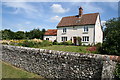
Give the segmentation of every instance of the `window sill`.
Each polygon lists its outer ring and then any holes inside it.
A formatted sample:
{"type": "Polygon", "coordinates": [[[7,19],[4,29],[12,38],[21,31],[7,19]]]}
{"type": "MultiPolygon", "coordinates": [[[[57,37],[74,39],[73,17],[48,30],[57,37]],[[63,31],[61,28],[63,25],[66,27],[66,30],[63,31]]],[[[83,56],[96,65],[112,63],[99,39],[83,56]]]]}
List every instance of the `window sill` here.
{"type": "Polygon", "coordinates": [[[83,32],[83,34],[88,34],[88,32],[83,32]]]}
{"type": "Polygon", "coordinates": [[[90,41],[82,41],[82,43],[88,43],[90,41]]]}
{"type": "Polygon", "coordinates": [[[62,33],[62,35],[66,34],[66,32],[64,33],[62,33]]]}

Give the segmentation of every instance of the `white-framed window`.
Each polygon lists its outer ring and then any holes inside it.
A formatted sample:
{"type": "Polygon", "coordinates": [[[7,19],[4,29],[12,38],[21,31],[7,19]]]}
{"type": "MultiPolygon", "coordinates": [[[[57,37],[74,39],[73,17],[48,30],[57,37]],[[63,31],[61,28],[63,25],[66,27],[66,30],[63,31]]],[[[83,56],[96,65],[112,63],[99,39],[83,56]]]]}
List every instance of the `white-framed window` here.
{"type": "Polygon", "coordinates": [[[88,32],[88,27],[86,26],[84,26],[84,32],[88,32]]]}
{"type": "Polygon", "coordinates": [[[67,42],[67,37],[61,37],[61,41],[65,42],[66,40],[67,42]]]}
{"type": "Polygon", "coordinates": [[[73,26],[73,30],[77,30],[77,27],[73,26]]]}
{"type": "Polygon", "coordinates": [[[66,33],[67,29],[65,28],[63,28],[63,33],[66,33]]]}
{"type": "Polygon", "coordinates": [[[82,39],[83,42],[88,42],[89,40],[89,36],[83,36],[82,39]]]}
{"type": "Polygon", "coordinates": [[[46,40],[49,40],[49,38],[46,38],[46,40]]]}

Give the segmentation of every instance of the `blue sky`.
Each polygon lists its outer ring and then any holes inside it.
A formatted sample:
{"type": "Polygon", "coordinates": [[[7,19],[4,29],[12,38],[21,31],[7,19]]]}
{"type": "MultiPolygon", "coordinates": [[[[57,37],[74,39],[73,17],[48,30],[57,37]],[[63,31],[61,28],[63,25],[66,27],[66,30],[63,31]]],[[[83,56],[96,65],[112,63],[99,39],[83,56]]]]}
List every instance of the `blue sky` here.
{"type": "Polygon", "coordinates": [[[85,14],[90,13],[94,13],[99,12],[100,14],[101,19],[102,23],[109,19],[113,18],[118,16],[118,3],[116,2],[3,2],[2,5],[2,29],[11,29],[13,31],[19,31],[17,30],[25,31],[29,31],[35,28],[44,29],[42,28],[49,29],[56,29],[56,27],[62,17],[69,16],[73,16],[78,14],[78,9],[81,5],[83,7],[84,13],[85,14]]]}

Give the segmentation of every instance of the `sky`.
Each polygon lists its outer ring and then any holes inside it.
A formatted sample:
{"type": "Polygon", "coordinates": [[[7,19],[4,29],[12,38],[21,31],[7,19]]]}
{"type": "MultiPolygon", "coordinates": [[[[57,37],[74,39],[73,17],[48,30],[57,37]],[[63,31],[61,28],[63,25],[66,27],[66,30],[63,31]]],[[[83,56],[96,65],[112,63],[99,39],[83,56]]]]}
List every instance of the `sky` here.
{"type": "Polygon", "coordinates": [[[45,28],[46,29],[56,29],[57,24],[59,23],[62,17],[78,15],[78,10],[80,6],[83,8],[83,14],[91,13],[95,13],[99,12],[100,14],[101,22],[104,23],[108,20],[113,18],[114,17],[118,17],[118,2],[2,2],[2,29],[9,29],[13,31],[29,31],[37,28],[41,29],[45,28]]]}

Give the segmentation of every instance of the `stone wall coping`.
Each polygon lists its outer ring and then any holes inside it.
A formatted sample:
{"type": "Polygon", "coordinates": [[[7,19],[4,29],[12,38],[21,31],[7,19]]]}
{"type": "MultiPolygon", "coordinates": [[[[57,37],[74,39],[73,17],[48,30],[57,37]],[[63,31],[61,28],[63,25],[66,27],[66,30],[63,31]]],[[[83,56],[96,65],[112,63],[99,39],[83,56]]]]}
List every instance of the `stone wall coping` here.
{"type": "Polygon", "coordinates": [[[41,53],[39,54],[43,53],[48,54],[61,55],[62,57],[62,55],[66,56],[64,55],[68,56],[66,55],[73,56],[79,56],[77,57],[81,56],[79,57],[85,57],[94,58],[99,60],[103,60],[107,61],[112,60],[113,61],[120,62],[120,56],[110,55],[104,55],[98,54],[88,53],[84,53],[70,52],[58,51],[54,50],[50,50],[37,48],[24,47],[20,46],[16,46],[6,45],[1,45],[4,47],[8,47],[8,49],[13,48],[16,48],[16,51],[18,47],[19,48],[25,50],[32,50],[37,52],[34,54],[39,53],[37,54],[41,53]],[[11,48],[9,48],[9,47],[10,47],[11,48]]]}

